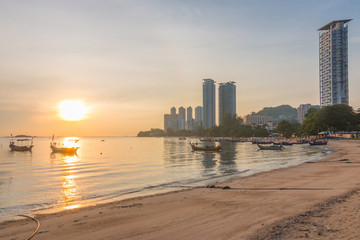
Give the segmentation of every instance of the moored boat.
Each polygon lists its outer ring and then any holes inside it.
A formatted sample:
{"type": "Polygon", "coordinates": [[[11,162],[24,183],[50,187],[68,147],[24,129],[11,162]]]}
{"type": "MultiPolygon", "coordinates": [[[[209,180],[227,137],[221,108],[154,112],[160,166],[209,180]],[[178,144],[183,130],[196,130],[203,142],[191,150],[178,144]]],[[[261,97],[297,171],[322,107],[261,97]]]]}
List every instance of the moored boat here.
{"type": "Polygon", "coordinates": [[[317,140],[309,142],[310,145],[327,145],[327,141],[325,140],[317,140]]]}
{"type": "Polygon", "coordinates": [[[221,150],[221,146],[211,146],[199,147],[194,145],[196,144],[190,143],[191,146],[194,151],[219,151],[221,150]]]}
{"type": "Polygon", "coordinates": [[[68,142],[67,144],[61,143],[54,141],[54,137],[53,135],[52,140],[50,143],[50,147],[53,153],[73,154],[76,154],[78,149],[81,148],[75,145],[79,140],[76,138],[68,138],[67,141],[68,142]]]}
{"type": "Polygon", "coordinates": [[[256,140],[251,142],[253,143],[251,144],[272,144],[275,142],[271,141],[268,141],[256,140]]]}
{"type": "Polygon", "coordinates": [[[31,153],[33,146],[34,148],[33,142],[33,138],[29,139],[16,139],[16,145],[14,139],[11,140],[9,146],[12,151],[22,151],[20,152],[30,151],[31,153]]]}
{"type": "Polygon", "coordinates": [[[275,145],[265,146],[258,144],[257,145],[259,148],[259,150],[283,150],[283,146],[281,145],[275,145]]]}

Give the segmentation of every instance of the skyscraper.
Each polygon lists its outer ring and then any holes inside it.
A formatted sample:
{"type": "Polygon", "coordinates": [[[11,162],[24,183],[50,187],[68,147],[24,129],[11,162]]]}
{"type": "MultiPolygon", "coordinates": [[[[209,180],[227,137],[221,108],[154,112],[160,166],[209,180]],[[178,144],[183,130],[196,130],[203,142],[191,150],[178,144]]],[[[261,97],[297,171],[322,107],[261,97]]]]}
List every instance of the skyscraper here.
{"type": "Polygon", "coordinates": [[[179,116],[178,125],[179,123],[178,129],[180,130],[184,130],[185,128],[185,108],[183,107],[179,107],[179,114],[178,118],[179,116]]]}
{"type": "Polygon", "coordinates": [[[231,115],[235,115],[236,113],[236,89],[235,82],[228,82],[226,83],[220,83],[219,86],[219,124],[221,124],[222,120],[226,113],[230,113],[231,115]]]}
{"type": "Polygon", "coordinates": [[[197,106],[195,109],[195,124],[196,126],[194,127],[199,127],[203,126],[203,107],[201,106],[197,106]]]}
{"type": "Polygon", "coordinates": [[[203,125],[205,129],[208,129],[216,125],[215,120],[215,81],[211,79],[203,79],[203,115],[204,125],[203,125]]]}
{"type": "Polygon", "coordinates": [[[170,111],[172,113],[170,114],[164,114],[164,130],[166,133],[170,129],[174,131],[180,130],[179,129],[179,116],[180,115],[176,114],[176,108],[174,107],[172,107],[170,111]]]}
{"type": "Polygon", "coordinates": [[[319,33],[319,67],[320,89],[320,106],[326,106],[336,104],[349,104],[348,74],[348,28],[347,23],[352,20],[350,19],[333,21],[318,29],[319,33]]]}
{"type": "Polygon", "coordinates": [[[193,111],[191,106],[190,105],[187,109],[187,114],[186,129],[188,130],[192,130],[193,128],[193,111]]]}

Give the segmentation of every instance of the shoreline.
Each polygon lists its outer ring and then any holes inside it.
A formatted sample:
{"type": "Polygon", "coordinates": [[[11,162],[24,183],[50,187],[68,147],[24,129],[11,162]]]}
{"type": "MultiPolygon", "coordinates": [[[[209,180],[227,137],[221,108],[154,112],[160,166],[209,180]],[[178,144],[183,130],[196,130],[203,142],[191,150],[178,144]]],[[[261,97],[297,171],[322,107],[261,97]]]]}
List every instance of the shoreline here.
{"type": "MultiPolygon", "coordinates": [[[[71,201],[64,203],[68,198],[65,193],[68,183],[64,185],[69,177],[64,177],[53,180],[59,189],[64,192],[47,191],[46,189],[51,189],[55,186],[48,184],[44,186],[44,191],[39,191],[51,193],[34,199],[33,198],[37,196],[37,192],[29,192],[29,187],[23,189],[29,199],[24,199],[24,203],[28,202],[29,204],[12,204],[11,197],[11,191],[9,197],[5,198],[3,209],[0,213],[0,223],[4,221],[19,219],[16,215],[20,213],[33,215],[36,214],[53,213],[74,208],[81,208],[123,200],[141,196],[147,196],[159,193],[169,192],[181,189],[182,185],[186,188],[206,185],[211,184],[216,181],[224,181],[234,178],[243,177],[263,171],[267,171],[279,168],[287,167],[300,164],[306,161],[316,161],[330,155],[332,152],[331,148],[324,146],[313,148],[307,144],[291,146],[280,152],[268,151],[260,151],[256,145],[249,143],[225,143],[224,144],[225,152],[219,153],[187,152],[184,159],[180,158],[181,164],[185,163],[183,172],[177,172],[174,177],[168,174],[175,166],[174,170],[178,169],[177,163],[168,158],[163,157],[165,161],[161,168],[169,175],[163,176],[159,176],[160,181],[142,181],[142,183],[131,186],[132,182],[128,180],[129,185],[121,183],[121,176],[116,182],[116,177],[112,179],[113,183],[118,187],[111,192],[101,187],[85,186],[82,182],[91,181],[82,170],[78,173],[74,172],[74,182],[69,182],[71,189],[76,190],[71,197],[71,201]],[[170,171],[163,167],[170,164],[170,171]],[[91,195],[85,190],[91,187],[91,195]],[[57,198],[51,196],[52,193],[57,194],[57,198]],[[189,169],[190,173],[188,175],[185,169],[189,169]],[[181,175],[189,177],[181,179],[181,175]],[[191,169],[193,164],[197,169],[191,169]],[[229,152],[235,155],[228,155],[229,152]],[[306,151],[306,155],[302,156],[306,151]]],[[[45,176],[50,175],[57,170],[61,170],[63,175],[68,175],[73,171],[69,169],[72,164],[60,154],[50,155],[51,163],[41,155],[36,153],[37,157],[41,157],[42,163],[39,161],[34,162],[38,169],[47,166],[49,170],[44,172],[45,176]]],[[[87,158],[93,159],[93,155],[86,154],[80,153],[79,158],[75,162],[76,168],[88,163],[87,158]]],[[[48,149],[48,144],[43,144],[47,141],[42,141],[39,150],[43,152],[48,149]]],[[[113,170],[109,164],[107,170],[118,173],[118,177],[122,175],[122,169],[113,170]]],[[[106,187],[112,185],[102,180],[99,184],[106,187]]],[[[176,140],[177,144],[183,145],[184,143],[176,140]]],[[[43,178],[40,174],[35,172],[41,180],[43,178]]],[[[102,175],[106,172],[98,172],[98,176],[102,175]]],[[[145,168],[144,175],[148,174],[145,168]]],[[[130,178],[137,179],[129,174],[130,178]]],[[[186,148],[191,148],[186,143],[186,148]]],[[[141,162],[136,164],[141,166],[141,162]]],[[[66,190],[67,193],[71,193],[70,191],[66,190]]]]}
{"type": "MultiPolygon", "coordinates": [[[[259,231],[267,229],[275,223],[308,211],[316,204],[355,188],[360,181],[357,171],[356,155],[360,153],[360,143],[356,141],[331,141],[329,145],[337,151],[325,158],[314,162],[258,173],[252,175],[215,183],[215,188],[202,187],[175,191],[147,196],[139,197],[93,206],[47,214],[36,215],[42,225],[35,239],[61,239],[65,237],[81,239],[97,239],[101,238],[112,239],[132,238],[141,239],[182,239],[186,238],[195,239],[244,239],[249,238],[259,231]],[[346,158],[350,161],[339,161],[346,158]],[[229,185],[229,189],[222,188],[229,185]]],[[[0,228],[0,239],[23,238],[30,235],[35,228],[34,223],[25,219],[1,223],[0,228]]]]}

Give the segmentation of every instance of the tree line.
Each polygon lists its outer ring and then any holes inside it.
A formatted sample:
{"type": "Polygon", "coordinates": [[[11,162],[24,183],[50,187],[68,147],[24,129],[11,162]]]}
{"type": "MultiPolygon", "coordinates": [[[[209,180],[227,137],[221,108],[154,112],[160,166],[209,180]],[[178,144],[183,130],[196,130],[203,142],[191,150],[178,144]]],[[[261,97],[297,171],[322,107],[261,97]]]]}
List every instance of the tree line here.
{"type": "Polygon", "coordinates": [[[298,122],[292,122],[283,120],[279,122],[277,127],[275,131],[282,134],[285,137],[291,137],[292,135],[304,137],[305,136],[311,136],[316,135],[320,132],[327,131],[360,131],[360,108],[358,111],[354,111],[352,107],[347,105],[341,104],[337,104],[339,105],[326,106],[319,109],[309,109],[304,118],[306,118],[301,126],[298,122]]]}
{"type": "MultiPolygon", "coordinates": [[[[326,106],[319,109],[309,109],[305,116],[306,118],[302,125],[296,121],[281,120],[273,131],[280,134],[284,137],[288,138],[294,135],[300,137],[316,135],[320,132],[325,131],[360,131],[360,109],[355,112],[351,106],[339,104],[339,105],[326,106]]],[[[223,119],[221,124],[208,129],[205,129],[201,126],[193,130],[182,130],[176,131],[169,129],[165,132],[161,129],[152,129],[149,131],[142,131],[138,133],[138,137],[146,137],[155,136],[159,137],[166,136],[178,136],[185,137],[189,136],[210,137],[267,137],[269,133],[266,128],[258,126],[254,127],[243,124],[243,119],[235,115],[226,114],[223,119]]]]}

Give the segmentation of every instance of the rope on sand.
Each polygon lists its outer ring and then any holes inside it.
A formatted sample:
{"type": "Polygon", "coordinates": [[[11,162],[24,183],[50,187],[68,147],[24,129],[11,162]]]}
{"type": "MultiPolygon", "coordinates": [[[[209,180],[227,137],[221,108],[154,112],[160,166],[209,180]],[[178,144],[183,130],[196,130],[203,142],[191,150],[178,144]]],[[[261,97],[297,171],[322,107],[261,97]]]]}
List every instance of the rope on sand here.
{"type": "Polygon", "coordinates": [[[39,220],[38,220],[35,218],[30,216],[24,215],[17,215],[19,216],[26,217],[31,219],[37,222],[37,227],[35,231],[33,232],[31,236],[26,239],[26,240],[30,240],[38,231],[40,227],[40,223],[39,220]]]}

